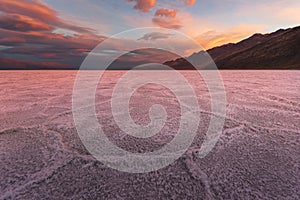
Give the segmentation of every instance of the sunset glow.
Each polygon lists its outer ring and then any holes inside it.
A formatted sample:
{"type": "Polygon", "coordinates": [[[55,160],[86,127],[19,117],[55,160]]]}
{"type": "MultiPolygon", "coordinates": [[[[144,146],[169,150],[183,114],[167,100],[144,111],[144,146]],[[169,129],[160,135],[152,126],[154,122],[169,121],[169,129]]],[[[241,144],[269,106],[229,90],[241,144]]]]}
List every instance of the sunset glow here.
{"type": "MultiPolygon", "coordinates": [[[[38,0],[21,1],[15,0],[2,0],[0,6],[0,54],[2,58],[1,62],[6,64],[6,69],[10,67],[14,61],[28,65],[35,63],[48,63],[56,68],[63,66],[70,68],[78,67],[86,55],[100,42],[114,34],[133,28],[146,27],[159,27],[177,30],[191,37],[206,49],[229,43],[236,43],[256,33],[266,33],[282,28],[295,26],[300,20],[299,10],[300,2],[295,0],[279,1],[253,1],[248,3],[235,0],[218,1],[214,0],[208,3],[198,0],[180,0],[176,1],[154,0],[120,0],[107,1],[75,0],[71,2],[66,0],[59,1],[49,0],[42,1],[38,0]]],[[[194,49],[186,49],[187,56],[193,53],[194,49]]]]}

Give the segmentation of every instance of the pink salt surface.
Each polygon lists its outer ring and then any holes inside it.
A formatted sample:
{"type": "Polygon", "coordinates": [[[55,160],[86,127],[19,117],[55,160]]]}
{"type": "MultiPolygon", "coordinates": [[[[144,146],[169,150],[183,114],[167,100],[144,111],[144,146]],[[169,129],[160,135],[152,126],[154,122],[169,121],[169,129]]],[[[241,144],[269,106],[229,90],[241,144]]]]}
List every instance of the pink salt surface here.
{"type": "MultiPolygon", "coordinates": [[[[60,199],[65,198],[76,199],[80,198],[117,199],[300,199],[300,154],[300,71],[221,71],[227,97],[227,109],[225,125],[219,141],[212,151],[203,159],[197,158],[197,151],[201,145],[210,119],[209,95],[203,81],[199,80],[194,71],[181,72],[193,83],[199,101],[202,115],[197,136],[193,144],[182,157],[169,166],[154,172],[142,174],[132,174],[110,169],[95,159],[86,151],[77,134],[72,117],[72,90],[77,71],[0,71],[0,177],[0,199],[60,199]]],[[[103,79],[103,83],[99,85],[96,96],[96,109],[99,121],[109,138],[117,145],[129,151],[136,152],[152,151],[161,147],[172,139],[178,127],[178,103],[172,93],[165,88],[155,85],[148,85],[136,91],[130,105],[132,118],[139,124],[148,124],[147,111],[153,102],[162,103],[168,112],[168,120],[161,133],[144,141],[124,135],[111,118],[110,97],[115,80],[124,72],[120,71],[108,71],[103,79]]]]}

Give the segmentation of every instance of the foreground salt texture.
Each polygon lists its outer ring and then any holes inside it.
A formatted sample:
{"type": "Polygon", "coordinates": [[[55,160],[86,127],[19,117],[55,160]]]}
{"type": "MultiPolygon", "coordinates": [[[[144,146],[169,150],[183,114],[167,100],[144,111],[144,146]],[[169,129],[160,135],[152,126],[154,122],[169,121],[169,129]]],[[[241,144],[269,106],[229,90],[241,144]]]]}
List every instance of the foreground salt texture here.
{"type": "MultiPolygon", "coordinates": [[[[209,105],[209,95],[201,82],[195,84],[202,112],[198,135],[186,154],[169,166],[154,172],[143,174],[133,174],[121,172],[108,168],[94,158],[86,151],[77,134],[73,121],[71,106],[73,82],[76,75],[76,71],[1,71],[0,76],[0,161],[0,199],[60,199],[64,198],[117,199],[300,199],[300,193],[300,126],[300,71],[222,71],[227,97],[227,112],[225,126],[220,139],[214,149],[203,159],[197,158],[197,151],[201,145],[210,118],[209,105]]],[[[100,123],[108,134],[106,135],[119,146],[129,151],[140,152],[155,150],[171,140],[178,127],[178,103],[170,91],[155,85],[149,85],[137,91],[131,106],[132,117],[137,123],[147,124],[148,102],[156,102],[165,105],[169,115],[168,122],[160,134],[147,140],[140,140],[124,135],[112,120],[109,99],[115,79],[124,72],[111,71],[106,73],[104,80],[97,93],[97,104],[96,108],[100,123]]],[[[191,71],[183,72],[193,81],[195,73],[191,71]]]]}

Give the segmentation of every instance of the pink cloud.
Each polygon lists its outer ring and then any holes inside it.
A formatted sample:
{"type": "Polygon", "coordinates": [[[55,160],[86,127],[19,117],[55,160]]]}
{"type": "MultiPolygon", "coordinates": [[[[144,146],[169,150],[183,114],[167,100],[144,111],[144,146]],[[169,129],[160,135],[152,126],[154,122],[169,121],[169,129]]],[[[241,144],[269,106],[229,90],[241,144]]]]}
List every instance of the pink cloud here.
{"type": "Polygon", "coordinates": [[[160,9],[159,9],[155,12],[155,16],[156,17],[152,18],[152,22],[157,25],[164,28],[175,29],[180,29],[182,26],[182,24],[180,20],[176,18],[177,12],[177,10],[173,10],[162,8],[160,9]]]}
{"type": "Polygon", "coordinates": [[[26,16],[17,14],[1,14],[0,17],[0,27],[11,30],[24,31],[33,31],[31,30],[38,31],[49,31],[54,29],[53,27],[36,19],[26,16]]]}
{"type": "Polygon", "coordinates": [[[41,68],[78,67],[85,57],[87,52],[91,51],[99,42],[103,41],[106,37],[100,35],[96,35],[94,30],[76,24],[76,23],[67,21],[58,17],[58,12],[38,0],[19,1],[15,0],[2,0],[0,6],[0,44],[7,47],[0,51],[1,62],[5,68],[8,66],[12,66],[13,68],[33,68],[31,67],[41,68]],[[66,36],[55,32],[56,29],[63,29],[70,30],[74,34],[66,36]],[[30,62],[20,60],[20,58],[24,58],[24,56],[31,56],[32,61],[30,62]],[[15,58],[11,60],[6,60],[11,57],[15,58]],[[14,67],[13,63],[15,59],[16,66],[14,67]],[[48,62],[39,62],[42,60],[46,60],[48,62]]]}
{"type": "Polygon", "coordinates": [[[196,0],[181,0],[179,1],[184,1],[185,5],[192,6],[196,3],[196,0]]]}
{"type": "Polygon", "coordinates": [[[156,17],[152,19],[152,22],[157,25],[164,28],[175,29],[179,29],[183,26],[182,25],[178,19],[172,18],[162,18],[156,17]]]}
{"type": "Polygon", "coordinates": [[[3,38],[0,39],[0,44],[5,45],[20,43],[22,43],[26,42],[26,39],[25,38],[21,38],[12,36],[11,37],[7,37],[3,38]]]}
{"type": "Polygon", "coordinates": [[[172,18],[176,17],[177,11],[178,10],[172,10],[161,8],[163,9],[159,9],[155,12],[155,16],[166,17],[172,18]]]}
{"type": "MultiPolygon", "coordinates": [[[[69,23],[64,20],[60,19],[57,15],[59,14],[56,11],[46,5],[43,4],[39,1],[30,0],[26,1],[12,0],[1,0],[0,9],[0,11],[4,12],[9,14],[15,14],[19,16],[26,16],[27,23],[29,22],[32,24],[37,21],[40,23],[42,22],[51,26],[60,27],[58,28],[68,29],[77,32],[85,33],[87,32],[92,33],[95,31],[91,29],[72,24],[74,23],[69,23]],[[30,18],[35,20],[29,20],[30,18]]],[[[13,15],[12,15],[10,19],[10,21],[13,15]]]]}
{"type": "Polygon", "coordinates": [[[135,4],[134,9],[139,10],[143,12],[147,12],[156,4],[156,0],[126,0],[129,2],[136,2],[136,6],[135,4]]]}

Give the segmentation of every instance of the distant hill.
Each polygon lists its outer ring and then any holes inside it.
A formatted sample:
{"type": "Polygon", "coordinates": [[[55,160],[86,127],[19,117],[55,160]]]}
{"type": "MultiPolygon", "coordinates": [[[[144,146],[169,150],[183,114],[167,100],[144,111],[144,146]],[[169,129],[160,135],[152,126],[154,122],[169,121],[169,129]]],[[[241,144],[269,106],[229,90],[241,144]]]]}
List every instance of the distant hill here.
{"type": "MultiPolygon", "coordinates": [[[[217,47],[204,51],[196,52],[186,58],[180,58],[176,59],[177,55],[158,49],[148,49],[136,50],[123,55],[114,61],[109,67],[109,69],[115,69],[128,70],[138,65],[149,63],[162,63],[178,70],[182,70],[195,69],[190,63],[199,65],[204,69],[210,69],[211,59],[206,59],[211,57],[219,69],[300,69],[300,26],[292,28],[286,29],[281,29],[275,32],[267,34],[255,34],[248,38],[237,43],[231,43],[217,47]],[[170,60],[166,62],[165,60],[170,60]]],[[[0,69],[15,69],[13,70],[36,69],[64,70],[79,69],[81,63],[85,56],[80,56],[69,64],[61,63],[61,60],[45,61],[43,62],[23,60],[15,60],[11,58],[5,58],[0,55],[0,69]]]]}
{"type": "MultiPolygon", "coordinates": [[[[210,49],[206,51],[213,59],[219,69],[300,69],[300,26],[297,27],[283,30],[283,28],[275,32],[268,34],[255,34],[249,38],[235,44],[232,43],[210,49]]],[[[176,69],[194,69],[188,61],[200,60],[202,55],[206,53],[202,51],[193,54],[185,59],[181,58],[163,63],[176,69]]]]}
{"type": "Polygon", "coordinates": [[[69,66],[71,65],[64,64],[61,64],[53,62],[42,62],[36,63],[38,62],[22,61],[10,59],[0,57],[0,70],[34,70],[47,69],[58,70],[62,69],[66,70],[73,69],[69,66]]]}

